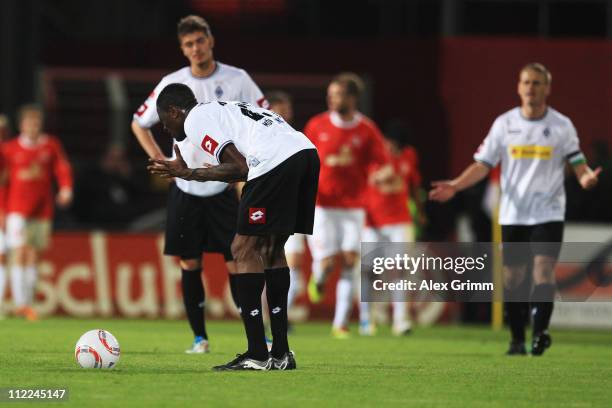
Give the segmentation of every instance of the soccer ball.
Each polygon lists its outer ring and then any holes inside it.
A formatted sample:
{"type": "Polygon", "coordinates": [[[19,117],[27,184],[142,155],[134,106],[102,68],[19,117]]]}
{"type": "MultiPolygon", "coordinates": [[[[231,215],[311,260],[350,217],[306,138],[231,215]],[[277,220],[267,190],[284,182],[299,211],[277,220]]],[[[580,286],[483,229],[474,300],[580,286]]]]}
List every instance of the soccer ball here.
{"type": "Polygon", "coordinates": [[[83,368],[113,368],[117,363],[120,356],[120,347],[118,341],[110,332],[100,329],[91,330],[82,335],[77,342],[75,348],[75,357],[79,365],[83,368]]]}

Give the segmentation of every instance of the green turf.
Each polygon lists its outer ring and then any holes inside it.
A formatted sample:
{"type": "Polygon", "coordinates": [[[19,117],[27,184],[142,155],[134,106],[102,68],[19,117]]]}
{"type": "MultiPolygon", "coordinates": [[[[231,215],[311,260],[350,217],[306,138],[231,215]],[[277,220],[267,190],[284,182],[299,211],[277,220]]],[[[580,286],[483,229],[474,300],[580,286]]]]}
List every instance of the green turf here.
{"type": "Polygon", "coordinates": [[[69,402],[37,405],[68,406],[138,406],[155,407],[178,406],[192,407],[233,406],[241,407],[312,406],[356,407],[367,406],[470,407],[612,407],[612,332],[574,331],[553,330],[553,347],[542,357],[504,357],[507,334],[480,327],[442,327],[417,329],[410,337],[394,338],[384,329],[377,337],[336,340],[330,339],[328,324],[299,325],[289,341],[297,356],[298,370],[291,372],[271,372],[217,373],[210,370],[213,365],[226,362],[246,347],[239,322],[214,322],[209,324],[213,352],[207,355],[185,355],[183,351],[191,340],[185,322],[167,321],[50,319],[34,323],[12,319],[0,321],[0,387],[69,387],[69,402]],[[75,342],[83,332],[94,328],[104,328],[112,332],[121,343],[122,357],[114,370],[85,370],[78,367],[73,356],[75,342]]]}

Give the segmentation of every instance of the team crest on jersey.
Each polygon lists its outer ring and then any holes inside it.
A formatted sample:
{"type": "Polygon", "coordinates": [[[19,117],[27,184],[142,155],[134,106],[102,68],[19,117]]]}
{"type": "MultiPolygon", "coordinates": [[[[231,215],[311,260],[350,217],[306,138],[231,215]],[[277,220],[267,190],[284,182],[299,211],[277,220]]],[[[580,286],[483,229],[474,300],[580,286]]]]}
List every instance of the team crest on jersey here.
{"type": "Polygon", "coordinates": [[[359,135],[353,135],[352,140],[352,144],[356,146],[360,146],[361,144],[361,139],[359,135]]]}
{"type": "Polygon", "coordinates": [[[321,132],[323,133],[319,134],[319,139],[324,142],[328,140],[329,138],[329,134],[325,132],[321,132]]]}
{"type": "Polygon", "coordinates": [[[217,98],[221,98],[224,93],[224,92],[220,85],[217,85],[216,89],[215,90],[215,94],[217,98]]]}
{"type": "Polygon", "coordinates": [[[265,224],[266,220],[266,209],[264,208],[249,208],[249,224],[265,224]]]}
{"type": "Polygon", "coordinates": [[[543,134],[545,137],[549,137],[550,133],[551,133],[549,128],[547,127],[546,127],[543,132],[543,134]]]}
{"type": "Polygon", "coordinates": [[[218,141],[217,143],[213,138],[206,134],[201,144],[202,149],[212,155],[214,155],[214,153],[218,145],[218,141]]]}

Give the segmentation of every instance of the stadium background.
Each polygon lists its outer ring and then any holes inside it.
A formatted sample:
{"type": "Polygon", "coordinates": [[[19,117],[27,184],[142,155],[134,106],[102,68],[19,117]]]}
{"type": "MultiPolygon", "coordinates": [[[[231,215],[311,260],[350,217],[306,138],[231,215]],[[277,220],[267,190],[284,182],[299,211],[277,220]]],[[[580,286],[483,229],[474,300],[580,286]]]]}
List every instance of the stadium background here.
{"type": "MultiPolygon", "coordinates": [[[[146,157],[129,131],[132,114],[162,75],[186,64],[176,44],[175,23],[183,15],[199,12],[209,20],[216,39],[215,58],[246,69],[264,91],[281,88],[293,94],[298,128],[312,115],[325,109],[325,87],[333,74],[347,69],[365,77],[368,87],[362,108],[384,129],[388,122],[400,120],[410,129],[409,142],[418,149],[425,187],[433,179],[450,177],[466,165],[497,114],[517,104],[515,89],[517,72],[524,63],[535,60],[548,65],[554,76],[551,104],[573,119],[592,165],[606,168],[595,191],[582,192],[571,177],[567,182],[569,227],[576,239],[590,240],[598,230],[597,240],[609,243],[612,236],[612,187],[610,145],[612,130],[609,103],[612,98],[612,1],[526,1],[479,0],[361,1],[288,0],[148,1],[111,1],[101,2],[6,0],[0,3],[0,110],[14,119],[17,106],[35,99],[47,110],[47,130],[61,137],[76,172],[75,205],[56,214],[54,246],[43,258],[38,298],[42,314],[67,314],[76,316],[181,317],[177,265],[160,255],[159,233],[163,220],[166,186],[145,174],[146,157]],[[122,199],[106,202],[103,189],[123,195],[122,199]]],[[[478,185],[449,206],[427,205],[427,224],[422,240],[491,239],[490,229],[480,208],[485,185],[478,185]]],[[[228,317],[231,310],[220,257],[211,254],[206,260],[209,301],[208,312],[217,317],[228,317]]],[[[431,305],[422,306],[433,316],[427,322],[442,320],[489,321],[488,305],[431,305]]],[[[296,316],[324,318],[331,312],[332,294],[322,306],[313,308],[302,295],[296,316]]],[[[160,145],[169,147],[160,134],[160,145]]]]}

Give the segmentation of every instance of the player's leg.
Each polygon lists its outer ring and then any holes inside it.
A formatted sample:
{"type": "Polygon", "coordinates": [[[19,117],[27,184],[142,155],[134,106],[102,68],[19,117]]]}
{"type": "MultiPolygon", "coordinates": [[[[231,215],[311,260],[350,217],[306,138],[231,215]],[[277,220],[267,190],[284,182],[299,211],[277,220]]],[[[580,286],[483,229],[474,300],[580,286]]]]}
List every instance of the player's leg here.
{"type": "Polygon", "coordinates": [[[271,368],[272,362],[269,356],[265,338],[265,333],[262,315],[262,305],[261,298],[265,284],[264,266],[260,252],[264,244],[264,237],[244,235],[237,233],[232,244],[232,255],[236,264],[237,273],[235,279],[242,319],[248,343],[247,351],[228,363],[214,367],[215,370],[267,370],[271,368]]]}
{"type": "Polygon", "coordinates": [[[530,227],[526,226],[502,226],[503,258],[504,298],[504,309],[511,333],[511,341],[507,355],[525,355],[525,328],[529,319],[529,309],[528,296],[525,292],[525,280],[531,253],[527,243],[529,239],[530,227]]]}
{"type": "Polygon", "coordinates": [[[31,219],[26,221],[26,239],[25,254],[24,277],[26,296],[26,301],[28,305],[26,309],[26,318],[33,320],[37,320],[37,314],[33,308],[36,294],[36,288],[38,280],[38,267],[41,253],[49,246],[51,235],[51,221],[47,219],[31,219]]]}
{"type": "Polygon", "coordinates": [[[183,302],[187,319],[194,336],[194,340],[191,347],[184,351],[188,354],[199,354],[209,352],[209,348],[208,335],[206,330],[205,315],[205,291],[202,279],[202,265],[200,259],[194,258],[188,259],[180,258],[179,265],[181,269],[181,286],[183,294],[183,302]]]}
{"type": "Polygon", "coordinates": [[[531,295],[531,304],[533,320],[532,355],[540,355],[550,346],[552,341],[548,331],[548,327],[553,310],[556,287],[554,270],[559,254],[563,237],[563,222],[552,222],[534,226],[531,234],[532,250],[534,255],[533,268],[533,291],[531,295]]]}
{"type": "Polygon", "coordinates": [[[341,251],[340,240],[340,229],[339,220],[336,214],[337,210],[321,207],[315,207],[313,234],[306,237],[312,256],[312,273],[308,283],[308,295],[311,302],[317,304],[323,299],[325,284],[329,275],[335,270],[336,258],[341,251]]]}
{"type": "MultiPolygon", "coordinates": [[[[400,336],[409,334],[412,329],[412,324],[408,310],[409,303],[409,299],[407,295],[404,291],[394,291],[391,296],[393,313],[392,320],[392,331],[394,335],[400,336]]],[[[415,241],[414,225],[410,223],[403,223],[383,227],[383,231],[390,243],[411,243],[415,241]]],[[[404,277],[401,271],[393,271],[396,275],[396,281],[401,281],[404,277]]]]}
{"type": "Polygon", "coordinates": [[[290,283],[287,309],[290,310],[301,289],[301,273],[303,262],[305,239],[304,235],[300,234],[293,234],[288,239],[285,245],[285,251],[287,263],[290,273],[290,283]]]}
{"type": "MultiPolygon", "coordinates": [[[[359,333],[366,336],[375,334],[376,328],[374,320],[372,316],[372,309],[373,303],[365,302],[362,298],[359,304],[359,333]]],[[[369,227],[364,228],[362,235],[363,242],[374,243],[380,243],[382,238],[377,228],[369,226],[369,227]]],[[[370,290],[369,282],[364,286],[360,278],[359,282],[361,283],[359,290],[362,296],[370,290]]]]}
{"type": "Polygon", "coordinates": [[[19,214],[12,213],[7,215],[6,224],[6,231],[7,245],[10,252],[10,274],[11,292],[13,301],[14,313],[18,316],[25,316],[27,309],[27,289],[25,281],[26,247],[27,238],[26,223],[26,219],[19,214]]]}
{"type": "Polygon", "coordinates": [[[179,257],[179,264],[181,271],[181,285],[183,293],[183,302],[187,319],[194,336],[194,340],[191,347],[184,351],[189,354],[204,353],[209,350],[208,337],[206,330],[204,317],[205,291],[202,280],[202,266],[201,261],[205,228],[204,223],[202,205],[199,198],[182,192],[178,187],[172,185],[168,194],[164,255],[179,257]]]}
{"type": "Polygon", "coordinates": [[[261,257],[264,263],[266,290],[266,298],[268,307],[273,340],[270,352],[274,362],[284,369],[291,369],[295,368],[295,361],[293,357],[290,353],[287,336],[288,328],[288,297],[290,285],[290,274],[284,251],[284,247],[288,237],[286,234],[278,234],[266,237],[260,251],[261,257]],[[291,359],[291,367],[286,367],[290,362],[291,359]],[[283,358],[286,362],[282,363],[283,358]]]}

